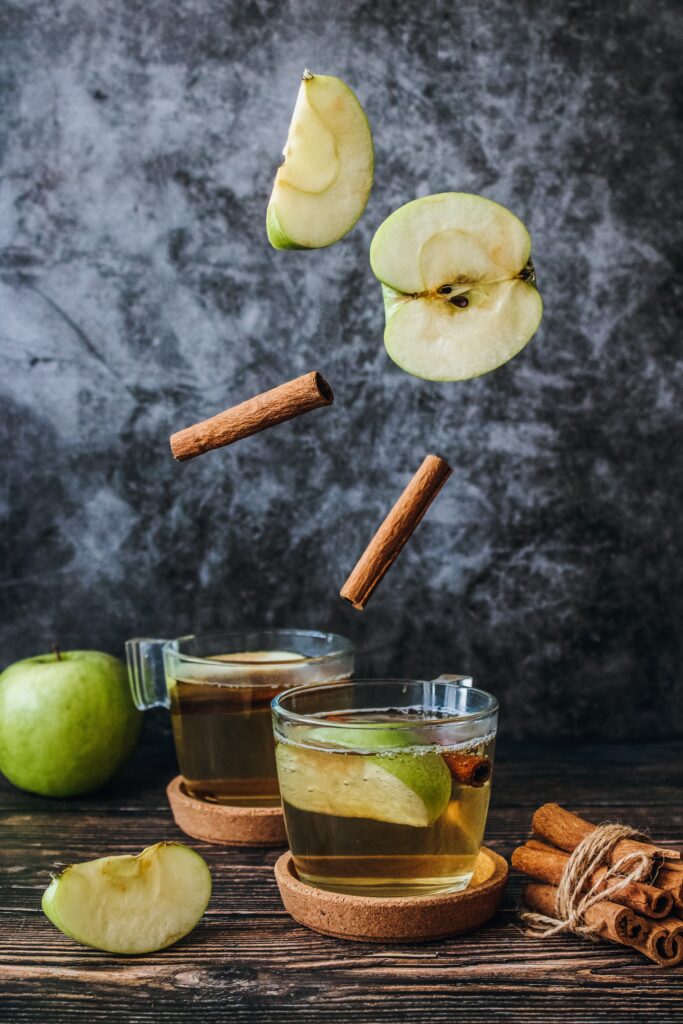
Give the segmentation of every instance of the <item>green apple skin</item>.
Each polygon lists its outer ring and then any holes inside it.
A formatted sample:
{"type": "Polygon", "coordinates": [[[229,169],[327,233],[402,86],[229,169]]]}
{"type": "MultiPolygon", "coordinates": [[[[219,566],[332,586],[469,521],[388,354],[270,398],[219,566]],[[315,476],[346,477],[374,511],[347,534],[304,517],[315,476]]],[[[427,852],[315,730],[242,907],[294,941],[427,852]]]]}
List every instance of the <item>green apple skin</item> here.
{"type": "Polygon", "coordinates": [[[198,853],[183,844],[163,842],[147,848],[136,856],[124,855],[106,857],[70,866],[54,878],[43,894],[41,905],[43,912],[53,925],[70,938],[85,945],[108,952],[126,955],[138,955],[163,949],[187,935],[203,916],[211,896],[212,880],[207,864],[198,853]]]}
{"type": "Polygon", "coordinates": [[[523,222],[504,206],[482,196],[454,192],[431,195],[411,201],[392,213],[378,228],[370,246],[370,264],[382,287],[386,323],[384,341],[388,355],[402,370],[423,379],[439,382],[468,380],[488,373],[507,363],[526,346],[540,326],[543,310],[531,257],[531,238],[523,222]],[[465,298],[464,306],[454,309],[454,291],[465,298]]]}
{"type": "MultiPolygon", "coordinates": [[[[419,792],[431,821],[435,820],[443,813],[450,799],[452,783],[450,771],[438,752],[417,755],[411,754],[395,754],[381,759],[381,767],[393,775],[408,788],[419,792]]],[[[419,735],[404,727],[393,729],[379,724],[375,727],[323,727],[312,730],[309,738],[315,742],[325,745],[344,747],[359,750],[385,752],[419,743],[419,735]]]]}
{"type": "Polygon", "coordinates": [[[392,729],[380,723],[368,723],[363,726],[355,727],[351,725],[327,727],[317,727],[311,730],[306,738],[314,744],[319,744],[324,747],[338,747],[373,753],[404,747],[419,743],[419,737],[404,726],[392,729]]]}
{"type": "Polygon", "coordinates": [[[269,204],[267,210],[266,223],[267,237],[272,247],[277,250],[291,250],[306,251],[307,247],[296,243],[287,236],[280,224],[273,204],[269,204]]]}
{"type": "MultiPolygon", "coordinates": [[[[367,165],[364,169],[364,182],[359,194],[363,196],[362,201],[356,204],[355,212],[339,218],[334,229],[325,233],[325,237],[316,240],[298,241],[289,235],[277,212],[278,203],[283,203],[282,210],[286,208],[287,203],[279,191],[280,179],[285,172],[287,158],[278,170],[266,213],[266,233],[271,246],[277,250],[308,250],[330,247],[350,232],[360,219],[367,205],[374,177],[374,148],[370,126],[364,110],[353,90],[346,83],[333,76],[315,75],[305,71],[288,134],[288,145],[292,128],[297,121],[297,113],[302,95],[311,97],[318,90],[332,90],[337,102],[345,102],[353,113],[358,146],[364,148],[367,165]]],[[[335,207],[338,202],[348,202],[349,194],[359,187],[359,183],[353,179],[347,180],[342,159],[342,172],[339,179],[317,195],[314,187],[308,198],[314,205],[306,216],[313,216],[319,225],[335,218],[335,207]]],[[[347,145],[348,125],[342,125],[342,135],[335,140],[342,149],[347,145]]],[[[295,187],[293,191],[301,197],[309,190],[295,187]]],[[[306,235],[305,226],[300,223],[296,225],[306,235]]],[[[314,103],[312,110],[319,114],[314,103]]],[[[329,124],[330,129],[334,132],[335,126],[329,124]]],[[[344,157],[349,156],[345,150],[344,157]]]]}
{"type": "MultiPolygon", "coordinates": [[[[460,375],[449,373],[418,374],[412,366],[404,363],[394,349],[389,340],[390,331],[389,324],[391,317],[404,300],[401,294],[387,285],[381,284],[386,324],[384,335],[385,349],[390,359],[403,371],[411,375],[436,383],[450,383],[474,379],[484,376],[506,364],[514,356],[506,355],[498,361],[492,361],[489,365],[474,372],[470,372],[460,375]]],[[[539,327],[543,316],[543,301],[535,285],[529,284],[529,288],[533,295],[537,305],[537,316],[530,326],[529,338],[513,355],[519,354],[532,339],[539,327]]]]}
{"type": "Polygon", "coordinates": [[[139,735],[142,715],[133,704],[125,668],[121,661],[107,654],[93,651],[72,651],[38,656],[14,663],[0,675],[0,771],[19,788],[47,797],[70,797],[97,789],[112,777],[131,753],[139,735]]]}
{"type": "Polygon", "coordinates": [[[364,209],[360,211],[357,218],[338,236],[323,245],[313,247],[296,243],[286,234],[279,221],[274,207],[271,203],[267,208],[266,225],[267,238],[273,248],[282,251],[290,250],[307,251],[316,248],[328,248],[339,241],[354,228],[362,216],[364,209]]]}

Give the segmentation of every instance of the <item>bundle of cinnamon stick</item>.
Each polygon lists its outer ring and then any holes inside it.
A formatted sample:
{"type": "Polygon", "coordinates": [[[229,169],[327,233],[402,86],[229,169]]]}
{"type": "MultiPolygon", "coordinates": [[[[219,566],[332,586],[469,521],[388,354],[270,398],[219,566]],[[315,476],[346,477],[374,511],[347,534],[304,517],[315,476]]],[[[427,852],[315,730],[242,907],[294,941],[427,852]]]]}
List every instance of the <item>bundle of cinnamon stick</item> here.
{"type": "MultiPolygon", "coordinates": [[[[607,863],[595,868],[583,882],[584,888],[598,895],[597,901],[588,906],[583,917],[583,926],[592,934],[636,949],[661,966],[675,966],[683,962],[683,864],[680,851],[654,845],[642,839],[621,839],[607,852],[607,863]],[[634,863],[622,859],[637,853],[642,880],[634,881],[620,876],[621,864],[634,863]],[[599,898],[600,890],[610,890],[609,898],[599,898]],[[609,869],[619,864],[616,875],[609,869]]],[[[571,853],[599,827],[554,804],[545,804],[536,811],[532,820],[533,831],[538,837],[515,849],[512,856],[513,868],[539,881],[524,886],[522,899],[527,910],[548,919],[557,919],[558,886],[567,880],[565,874],[571,853]]]]}

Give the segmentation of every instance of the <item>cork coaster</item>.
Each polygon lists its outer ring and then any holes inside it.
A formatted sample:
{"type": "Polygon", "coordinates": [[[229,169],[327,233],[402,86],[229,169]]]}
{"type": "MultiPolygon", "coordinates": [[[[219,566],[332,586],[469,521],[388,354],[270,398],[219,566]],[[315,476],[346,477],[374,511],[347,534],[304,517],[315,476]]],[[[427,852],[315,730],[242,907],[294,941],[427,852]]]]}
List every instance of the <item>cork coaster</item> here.
{"type": "Polygon", "coordinates": [[[295,921],[319,933],[352,941],[391,943],[428,941],[472,930],[482,925],[495,915],[510,871],[506,860],[485,846],[479,852],[472,883],[461,892],[412,897],[364,897],[321,890],[300,881],[296,875],[291,852],[285,852],[275,864],[275,876],[285,908],[295,921]]]}
{"type": "Polygon", "coordinates": [[[184,788],[182,776],[176,776],[169,784],[166,791],[175,822],[186,834],[204,842],[227,846],[280,846],[287,843],[282,807],[245,807],[214,804],[194,798],[188,795],[184,788]]]}

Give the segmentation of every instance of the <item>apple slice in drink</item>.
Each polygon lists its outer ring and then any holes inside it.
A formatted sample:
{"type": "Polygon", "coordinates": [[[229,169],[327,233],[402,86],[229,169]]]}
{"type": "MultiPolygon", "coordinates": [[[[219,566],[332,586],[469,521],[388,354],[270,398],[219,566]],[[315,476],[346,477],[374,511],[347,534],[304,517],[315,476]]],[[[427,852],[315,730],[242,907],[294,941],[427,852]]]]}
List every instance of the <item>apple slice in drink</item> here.
{"type": "Polygon", "coordinates": [[[530,259],[531,239],[523,223],[505,207],[480,196],[463,193],[441,193],[410,202],[392,213],[376,231],[370,250],[371,268],[383,287],[386,322],[384,341],[389,356],[404,370],[421,378],[437,381],[463,380],[482,375],[504,364],[524,347],[539,327],[543,304],[535,285],[535,272],[530,259]]]}
{"type": "Polygon", "coordinates": [[[267,235],[275,249],[314,249],[331,245],[351,230],[365,209],[372,185],[374,161],[371,132],[364,111],[351,89],[337,77],[312,74],[305,70],[294,110],[284,151],[284,161],[277,172],[267,212],[267,235]]]}
{"type": "Polygon", "coordinates": [[[72,865],[53,878],[42,899],[42,909],[51,922],[65,934],[83,944],[109,952],[123,954],[142,954],[165,948],[189,933],[203,916],[211,894],[211,875],[203,858],[185,845],[177,843],[159,843],[144,850],[137,856],[112,856],[72,865]]]}
{"type": "Polygon", "coordinates": [[[396,745],[396,733],[390,729],[362,730],[350,728],[346,730],[321,728],[313,731],[310,738],[329,747],[321,750],[278,742],[276,750],[279,783],[282,799],[298,809],[316,813],[374,820],[417,827],[427,827],[439,818],[448,805],[451,793],[451,775],[440,755],[435,752],[404,752],[385,749],[396,745]],[[332,745],[386,751],[378,754],[358,754],[356,750],[336,753],[332,745]]]}

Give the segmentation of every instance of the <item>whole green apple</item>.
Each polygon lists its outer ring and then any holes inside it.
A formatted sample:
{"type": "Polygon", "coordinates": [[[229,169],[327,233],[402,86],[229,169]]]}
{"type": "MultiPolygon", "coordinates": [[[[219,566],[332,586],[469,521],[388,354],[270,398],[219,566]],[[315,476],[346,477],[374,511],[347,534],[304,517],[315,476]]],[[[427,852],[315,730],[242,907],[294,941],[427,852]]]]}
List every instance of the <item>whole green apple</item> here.
{"type": "Polygon", "coordinates": [[[44,796],[67,797],[97,789],[113,776],[132,751],[139,733],[141,718],[132,701],[124,665],[115,657],[96,651],[55,652],[16,662],[0,674],[0,770],[15,786],[44,796]]]}

